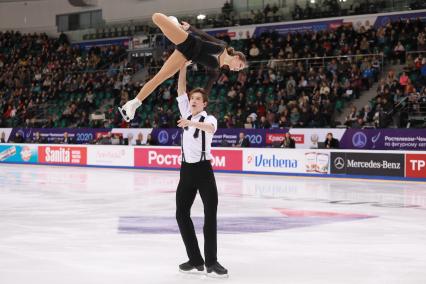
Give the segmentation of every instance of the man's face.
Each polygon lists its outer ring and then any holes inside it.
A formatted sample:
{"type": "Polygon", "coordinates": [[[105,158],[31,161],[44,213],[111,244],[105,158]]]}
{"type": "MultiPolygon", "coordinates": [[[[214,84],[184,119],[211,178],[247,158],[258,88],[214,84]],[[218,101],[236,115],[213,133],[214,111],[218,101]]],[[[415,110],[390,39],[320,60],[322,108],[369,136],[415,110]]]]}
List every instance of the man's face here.
{"type": "Polygon", "coordinates": [[[190,101],[191,111],[197,113],[203,111],[206,106],[206,104],[203,100],[203,97],[201,93],[197,92],[191,94],[190,101]]]}
{"type": "Polygon", "coordinates": [[[240,139],[244,139],[244,133],[240,133],[239,135],[240,139]]]}

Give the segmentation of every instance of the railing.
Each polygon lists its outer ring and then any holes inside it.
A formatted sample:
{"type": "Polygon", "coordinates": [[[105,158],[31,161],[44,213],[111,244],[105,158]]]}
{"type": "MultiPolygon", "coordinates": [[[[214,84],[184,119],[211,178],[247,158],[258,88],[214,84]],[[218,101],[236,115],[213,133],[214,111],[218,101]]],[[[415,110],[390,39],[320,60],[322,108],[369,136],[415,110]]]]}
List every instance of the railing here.
{"type": "Polygon", "coordinates": [[[406,58],[407,60],[410,55],[413,60],[419,56],[420,55],[426,55],[426,50],[422,51],[412,51],[406,52],[406,58]]]}
{"type": "MultiPolygon", "coordinates": [[[[248,70],[256,70],[260,68],[267,68],[278,71],[285,69],[287,63],[291,63],[296,66],[298,63],[302,63],[305,69],[309,70],[310,67],[316,68],[325,67],[334,60],[346,60],[352,63],[358,62],[364,59],[375,59],[379,60],[380,64],[380,70],[383,70],[385,62],[384,61],[384,54],[360,54],[358,55],[346,55],[336,56],[314,57],[304,58],[282,59],[256,60],[248,61],[248,70]]],[[[158,70],[161,69],[161,65],[157,67],[150,67],[154,70],[158,70]]]]}
{"type": "Polygon", "coordinates": [[[286,63],[296,63],[294,64],[302,63],[305,68],[314,68],[325,67],[334,60],[339,60],[340,62],[344,60],[353,63],[361,61],[359,60],[369,59],[373,60],[378,59],[380,63],[380,69],[383,70],[384,66],[384,54],[360,54],[356,55],[347,55],[335,56],[313,57],[304,58],[282,59],[275,59],[255,61],[249,61],[249,69],[257,69],[260,67],[267,67],[276,70],[284,69],[286,67],[286,63]]]}
{"type": "MultiPolygon", "coordinates": [[[[337,2],[340,8],[333,8],[325,3],[323,0],[316,0],[316,3],[305,7],[297,7],[283,0],[276,1],[271,1],[265,0],[252,2],[245,0],[233,0],[234,7],[230,12],[225,12],[220,9],[210,9],[193,11],[182,11],[173,14],[181,20],[186,21],[200,28],[213,28],[240,25],[258,24],[294,20],[303,20],[319,18],[357,15],[422,9],[426,9],[426,5],[425,1],[413,0],[370,1],[364,0],[359,1],[351,0],[343,2],[337,2]],[[275,12],[264,13],[264,9],[268,3],[272,9],[274,2],[277,8],[275,12]],[[206,14],[205,19],[201,20],[197,19],[198,14],[206,14]]],[[[153,27],[151,17],[142,17],[144,18],[121,19],[102,24],[96,27],[96,32],[86,36],[90,38],[100,38],[95,35],[109,34],[113,33],[117,30],[124,31],[126,35],[132,36],[139,33],[149,34],[145,31],[149,26],[153,27]]]]}

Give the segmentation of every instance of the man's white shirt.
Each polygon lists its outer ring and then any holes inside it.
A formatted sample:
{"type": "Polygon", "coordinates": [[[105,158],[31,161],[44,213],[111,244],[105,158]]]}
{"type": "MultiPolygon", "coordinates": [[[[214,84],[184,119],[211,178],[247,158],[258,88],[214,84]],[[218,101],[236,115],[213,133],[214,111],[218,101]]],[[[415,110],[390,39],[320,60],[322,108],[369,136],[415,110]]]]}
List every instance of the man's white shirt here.
{"type": "MultiPolygon", "coordinates": [[[[201,129],[197,138],[193,136],[197,128],[189,126],[188,130],[184,130],[182,135],[183,151],[182,156],[184,153],[185,162],[190,163],[195,163],[200,161],[202,153],[202,134],[201,129]]],[[[192,117],[191,117],[191,121],[198,122],[203,115],[205,118],[204,122],[212,124],[214,127],[214,132],[212,133],[205,132],[205,148],[206,160],[212,160],[211,149],[211,145],[214,133],[217,129],[217,121],[215,117],[211,115],[207,115],[206,111],[203,111],[192,117]]],[[[186,93],[177,97],[178,105],[181,115],[183,119],[188,119],[189,116],[191,116],[190,106],[188,96],[186,93]]]]}

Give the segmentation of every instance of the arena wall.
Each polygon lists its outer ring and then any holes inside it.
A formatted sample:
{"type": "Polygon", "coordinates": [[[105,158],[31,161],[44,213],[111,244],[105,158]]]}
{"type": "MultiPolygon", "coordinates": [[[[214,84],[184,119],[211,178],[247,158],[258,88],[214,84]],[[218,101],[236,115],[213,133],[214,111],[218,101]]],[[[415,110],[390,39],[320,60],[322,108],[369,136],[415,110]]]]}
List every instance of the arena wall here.
{"type": "MultiPolygon", "coordinates": [[[[426,181],[426,152],[414,151],[336,150],[317,149],[233,148],[217,147],[212,150],[213,157],[212,164],[215,171],[229,173],[259,174],[349,178],[378,179],[421,181],[426,181]]],[[[8,163],[71,166],[81,166],[142,169],[153,170],[179,170],[181,161],[180,148],[175,146],[160,146],[154,147],[144,146],[65,145],[9,144],[0,144],[0,163],[8,163]]]]}

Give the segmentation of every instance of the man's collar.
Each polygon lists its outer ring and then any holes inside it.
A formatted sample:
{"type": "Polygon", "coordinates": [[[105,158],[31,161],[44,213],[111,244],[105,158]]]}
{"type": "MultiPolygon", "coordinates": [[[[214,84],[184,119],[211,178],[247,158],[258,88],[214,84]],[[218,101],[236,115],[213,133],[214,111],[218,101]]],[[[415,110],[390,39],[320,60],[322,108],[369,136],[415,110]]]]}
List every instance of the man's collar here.
{"type": "Polygon", "coordinates": [[[206,111],[202,111],[197,114],[191,117],[194,118],[202,116],[206,117],[207,115],[206,111]]]}

